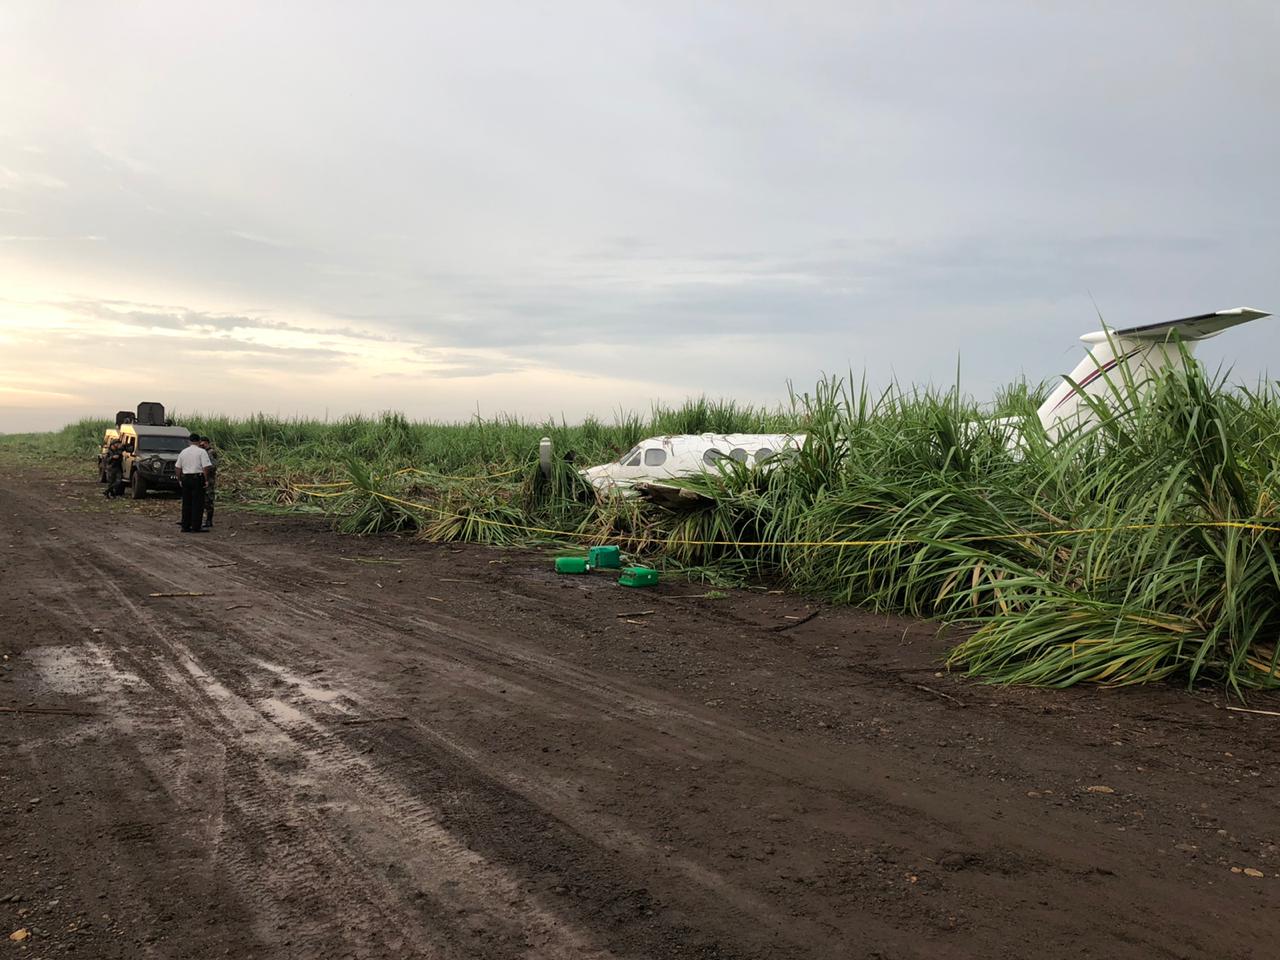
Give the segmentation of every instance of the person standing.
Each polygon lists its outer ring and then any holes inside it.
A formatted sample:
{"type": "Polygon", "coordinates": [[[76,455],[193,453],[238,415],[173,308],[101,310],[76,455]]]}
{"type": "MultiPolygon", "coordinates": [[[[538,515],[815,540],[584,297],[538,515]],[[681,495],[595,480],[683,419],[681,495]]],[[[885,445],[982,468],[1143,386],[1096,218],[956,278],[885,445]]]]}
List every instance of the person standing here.
{"type": "Polygon", "coordinates": [[[212,529],[219,460],[218,454],[209,437],[201,438],[200,445],[208,454],[211,462],[211,468],[207,474],[204,492],[204,529],[212,529]]]}
{"type": "Polygon", "coordinates": [[[107,485],[103,495],[108,498],[116,498],[123,489],[123,453],[119,440],[112,440],[103,459],[107,485]]]}
{"type": "Polygon", "coordinates": [[[175,474],[181,485],[182,497],[182,506],[181,531],[197,533],[202,532],[201,524],[205,483],[212,470],[212,463],[208,454],[200,445],[200,435],[192,433],[189,437],[189,446],[178,455],[175,465],[175,474]]]}

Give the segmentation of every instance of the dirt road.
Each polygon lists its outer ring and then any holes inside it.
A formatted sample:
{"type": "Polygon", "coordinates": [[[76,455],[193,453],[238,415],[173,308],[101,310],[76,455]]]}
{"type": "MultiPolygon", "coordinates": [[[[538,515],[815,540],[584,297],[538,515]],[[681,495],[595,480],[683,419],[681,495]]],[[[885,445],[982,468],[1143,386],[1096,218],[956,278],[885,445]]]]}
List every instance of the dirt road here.
{"type": "Polygon", "coordinates": [[[750,590],[699,600],[704,587],[668,581],[655,591],[625,590],[606,577],[557,577],[542,554],[338,537],[315,523],[223,511],[216,532],[179,536],[176,500],[104,503],[94,482],[68,482],[7,466],[0,494],[0,855],[0,932],[30,931],[23,943],[0,940],[6,957],[446,958],[1276,957],[1280,859],[1276,783],[1280,718],[1220,710],[1212,692],[996,690],[935,672],[944,645],[932,626],[750,590]]]}

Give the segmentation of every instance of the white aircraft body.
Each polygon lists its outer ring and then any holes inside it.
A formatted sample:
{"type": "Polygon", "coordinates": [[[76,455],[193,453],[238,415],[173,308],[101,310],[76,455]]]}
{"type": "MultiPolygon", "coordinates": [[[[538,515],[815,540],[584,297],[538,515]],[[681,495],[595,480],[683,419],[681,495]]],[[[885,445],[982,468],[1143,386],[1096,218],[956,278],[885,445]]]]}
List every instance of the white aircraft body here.
{"type": "Polygon", "coordinates": [[[637,484],[666,486],[666,480],[693,476],[714,468],[718,460],[731,459],[749,466],[757,466],[794,455],[804,443],[805,434],[701,434],[657,436],[643,440],[616,461],[580,471],[598,490],[625,494],[638,492],[637,484]]]}
{"type": "MultiPolygon", "coordinates": [[[[1105,397],[1128,376],[1140,396],[1164,367],[1180,363],[1179,344],[1192,353],[1197,343],[1234,326],[1271,315],[1255,309],[1240,307],[1170,321],[1118,330],[1100,330],[1082,336],[1087,356],[1052,391],[1036,413],[1049,437],[1054,440],[1064,431],[1093,423],[1098,414],[1084,397],[1105,397]]],[[[640,492],[671,498],[699,496],[669,482],[715,469],[716,461],[728,457],[751,467],[790,456],[804,444],[805,434],[702,434],[661,436],[644,439],[617,461],[580,471],[599,491],[633,495],[640,492]]],[[[1013,431],[1012,446],[1017,446],[1018,421],[1006,419],[1013,431]]]]}

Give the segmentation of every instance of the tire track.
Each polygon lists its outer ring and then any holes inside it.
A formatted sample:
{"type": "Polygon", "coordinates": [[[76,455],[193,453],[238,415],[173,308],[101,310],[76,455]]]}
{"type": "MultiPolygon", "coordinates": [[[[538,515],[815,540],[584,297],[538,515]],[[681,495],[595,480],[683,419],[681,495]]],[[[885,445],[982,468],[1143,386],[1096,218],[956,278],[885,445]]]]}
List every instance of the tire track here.
{"type": "MultiPolygon", "coordinates": [[[[557,657],[490,636],[450,617],[427,618],[417,609],[380,596],[378,606],[358,597],[332,593],[341,603],[332,611],[289,593],[260,598],[242,632],[304,661],[310,643],[298,640],[302,617],[319,623],[348,625],[354,633],[377,636],[479,694],[492,697],[496,688],[522,687],[531,703],[569,703],[584,722],[606,718],[620,729],[642,725],[653,730],[650,762],[656,764],[673,750],[692,760],[750,755],[750,765],[801,791],[819,790],[811,804],[835,817],[844,812],[840,831],[903,850],[925,846],[940,852],[1000,847],[1007,826],[967,798],[954,798],[944,781],[912,785],[909,803],[893,798],[890,789],[902,794],[907,775],[888,789],[859,776],[857,760],[838,768],[821,758],[798,756],[763,735],[685,710],[678,702],[654,699],[654,690],[637,690],[557,657]]],[[[1064,859],[1061,846],[1071,847],[1069,833],[1050,834],[1028,821],[1023,845],[1006,860],[1017,867],[988,876],[992,903],[1005,898],[1022,899],[1028,876],[1041,873],[1065,883],[1090,874],[1102,864],[1113,872],[1124,867],[1119,857],[1098,864],[1096,854],[1064,859]]],[[[692,862],[678,873],[721,902],[744,912],[760,908],[761,900],[716,879],[718,871],[692,862]]],[[[262,595],[271,581],[293,582],[286,574],[268,571],[266,577],[248,578],[233,568],[226,576],[246,591],[262,595]]],[[[1123,910],[1114,912],[1108,922],[1140,941],[1149,934],[1123,910]]],[[[572,818],[592,834],[594,844],[605,848],[608,836],[591,817],[572,818]]],[[[869,917],[860,917],[858,925],[875,930],[882,941],[896,940],[894,930],[869,917]]],[[[808,942],[836,931],[812,929],[794,915],[788,921],[808,942]]],[[[623,845],[642,857],[664,852],[650,840],[639,848],[623,845]]],[[[491,764],[475,768],[501,783],[491,764]]],[[[565,814],[562,805],[545,808],[556,820],[565,814]]],[[[556,798],[556,791],[543,791],[541,798],[556,798]]],[[[391,735],[374,734],[386,744],[391,735]]]]}
{"type": "MultiPolygon", "coordinates": [[[[1119,830],[1124,803],[1147,807],[1165,830],[1185,820],[1239,830],[1249,824],[1222,805],[1252,798],[1249,781],[1216,797],[1205,785],[1245,776],[1201,766],[1177,796],[1147,793],[1136,776],[1120,775],[1135,794],[1051,804],[1018,799],[1038,773],[1096,760],[1066,729],[1061,760],[1037,765],[1035,737],[1056,730],[1029,708],[1018,722],[982,710],[948,711],[929,700],[914,723],[904,694],[859,686],[855,704],[889,712],[859,741],[793,734],[786,716],[752,718],[744,695],[722,710],[700,709],[702,681],[667,690],[662,683],[689,677],[680,644],[669,636],[634,655],[608,651],[607,640],[553,596],[532,598],[558,615],[512,620],[498,584],[448,593],[450,607],[415,602],[427,579],[375,593],[370,572],[345,577],[295,545],[192,538],[175,549],[143,521],[126,528],[118,556],[84,530],[14,538],[38,544],[39,569],[62,565],[64,576],[32,579],[53,623],[78,642],[86,616],[113,610],[109,637],[64,646],[89,675],[138,678],[101,691],[120,751],[126,735],[186,819],[197,871],[237,882],[252,905],[252,931],[273,956],[568,956],[592,949],[617,956],[844,957],[864,946],[893,956],[1064,955],[1071,945],[1108,945],[1112,956],[1263,956],[1253,887],[1218,881],[1213,865],[1152,848],[1163,841],[1154,830],[1119,830]],[[149,584],[157,591],[204,589],[255,605],[235,618],[221,616],[220,601],[124,604],[149,584]],[[1209,916],[1234,917],[1239,941],[1228,946],[1213,939],[1209,916]],[[1006,737],[1017,763],[1004,763],[992,746],[993,735],[1006,737]],[[962,867],[950,874],[933,862],[953,849],[962,867]],[[352,726],[343,723],[393,714],[412,719],[352,726]],[[102,572],[118,577],[117,594],[96,585],[102,572]],[[496,871],[511,887],[486,886],[486,871],[496,871]],[[347,579],[359,584],[339,592],[326,581],[347,579]],[[775,836],[780,850],[751,856],[775,836]],[[942,927],[960,907],[959,926],[942,927]],[[781,808],[781,823],[761,822],[781,808]]],[[[775,676],[789,697],[843,696],[848,687],[783,650],[773,653],[742,636],[745,669],[734,676],[736,646],[717,642],[686,614],[693,665],[754,683],[775,676]]],[[[109,826],[126,850],[174,830],[141,819],[109,826]]],[[[1192,736],[1176,756],[1200,760],[1212,737],[1192,736]]],[[[597,594],[581,608],[612,617],[609,602],[597,594]]],[[[24,490],[16,501],[38,518],[44,505],[24,490]]],[[[455,562],[423,557],[427,577],[455,562]]],[[[1109,779],[1110,759],[1099,755],[1095,779],[1109,779]]]]}
{"type": "MultiPolygon", "coordinates": [[[[330,796],[323,808],[342,823],[347,836],[358,837],[361,843],[338,846],[329,841],[336,834],[332,820],[290,803],[283,809],[306,828],[306,844],[273,843],[271,856],[260,862],[241,854],[223,855],[222,862],[243,887],[267,887],[256,899],[266,910],[265,925],[288,928],[292,940],[307,950],[333,950],[335,933],[332,917],[348,913],[353,897],[382,924],[391,925],[417,956],[437,956],[431,933],[394,909],[405,896],[401,890],[388,897],[387,884],[359,864],[376,844],[383,851],[415,851],[410,876],[439,903],[438,915],[483,913],[487,925],[500,927],[499,940],[508,946],[527,940],[529,946],[507,954],[557,958],[603,958],[610,955],[527,893],[512,877],[459,844],[429,805],[407,796],[361,757],[353,756],[340,740],[309,722],[280,725],[279,717],[261,711],[207,673],[191,649],[170,638],[170,632],[92,562],[66,553],[54,560],[80,573],[79,582],[99,582],[166,656],[138,659],[124,646],[115,650],[157,692],[223,745],[228,754],[223,791],[239,829],[270,841],[277,833],[282,801],[300,781],[323,785],[330,796]],[[326,876],[326,887],[342,882],[341,909],[312,882],[317,874],[326,876]],[[286,760],[301,764],[297,777],[273,774],[271,762],[286,760]],[[300,890],[313,890],[298,903],[300,890]]],[[[348,924],[341,946],[363,956],[370,924],[348,924]]]]}

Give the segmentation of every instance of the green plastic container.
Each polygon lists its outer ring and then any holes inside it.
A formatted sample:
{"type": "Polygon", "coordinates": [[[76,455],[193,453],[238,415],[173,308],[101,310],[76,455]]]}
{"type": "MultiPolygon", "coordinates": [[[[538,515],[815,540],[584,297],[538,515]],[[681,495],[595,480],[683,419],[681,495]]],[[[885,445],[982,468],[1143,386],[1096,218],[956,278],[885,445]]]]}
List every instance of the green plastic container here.
{"type": "Polygon", "coordinates": [[[628,587],[644,587],[656,585],[659,580],[659,574],[657,570],[641,566],[631,566],[623,569],[619,584],[628,587]]]}
{"type": "Polygon", "coordinates": [[[588,572],[588,560],[584,557],[559,557],[555,559],[555,572],[563,574],[584,574],[588,572]]]}
{"type": "Polygon", "coordinates": [[[621,559],[620,548],[616,546],[594,546],[589,549],[588,558],[588,565],[593,569],[617,569],[621,567],[621,559]]]}

